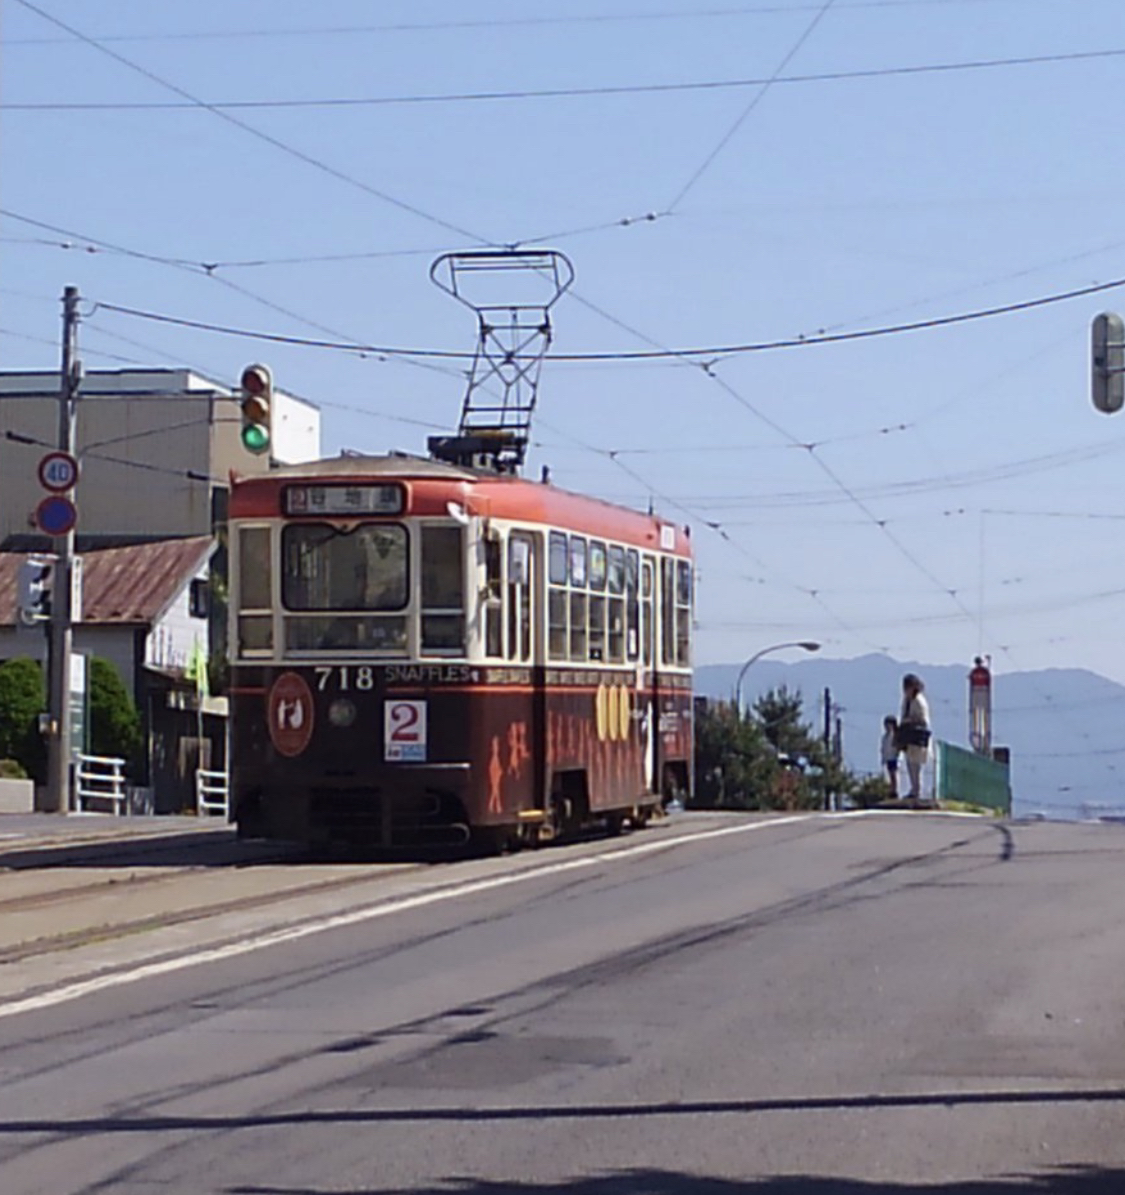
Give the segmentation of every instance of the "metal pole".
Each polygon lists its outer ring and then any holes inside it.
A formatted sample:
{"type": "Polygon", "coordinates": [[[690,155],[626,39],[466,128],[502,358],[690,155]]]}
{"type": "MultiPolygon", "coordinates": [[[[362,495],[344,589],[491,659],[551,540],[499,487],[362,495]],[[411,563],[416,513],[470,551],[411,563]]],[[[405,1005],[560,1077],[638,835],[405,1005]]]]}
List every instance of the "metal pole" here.
{"type": "Polygon", "coordinates": [[[826,749],[830,748],[831,744],[832,706],[831,692],[829,687],[824,688],[823,727],[823,739],[826,749]]]}
{"type": "MultiPolygon", "coordinates": [[[[71,801],[71,737],[69,715],[70,670],[73,644],[72,619],[72,565],[75,548],[75,534],[73,530],[54,538],[55,564],[49,637],[50,641],[48,704],[50,720],[48,750],[47,812],[69,813],[71,801]]],[[[73,456],[75,449],[76,414],[82,368],[77,358],[77,342],[79,293],[76,287],[67,286],[63,296],[63,330],[58,423],[58,448],[73,456]]]]}
{"type": "Polygon", "coordinates": [[[821,644],[807,640],[775,644],[762,649],[754,654],[743,664],[737,677],[734,695],[735,707],[738,717],[742,718],[742,685],[748,669],[756,662],[767,654],[783,649],[799,647],[806,651],[811,652],[819,650],[821,644]]]}

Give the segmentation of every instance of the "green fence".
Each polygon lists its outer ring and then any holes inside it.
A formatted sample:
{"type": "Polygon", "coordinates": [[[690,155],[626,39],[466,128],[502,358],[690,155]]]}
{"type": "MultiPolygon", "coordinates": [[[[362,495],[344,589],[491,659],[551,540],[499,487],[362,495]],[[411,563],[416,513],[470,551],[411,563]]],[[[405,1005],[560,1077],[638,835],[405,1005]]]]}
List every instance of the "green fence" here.
{"type": "Polygon", "coordinates": [[[939,801],[959,801],[992,809],[1005,816],[1011,813],[1011,791],[1008,765],[946,742],[938,741],[936,745],[936,796],[939,801]]]}

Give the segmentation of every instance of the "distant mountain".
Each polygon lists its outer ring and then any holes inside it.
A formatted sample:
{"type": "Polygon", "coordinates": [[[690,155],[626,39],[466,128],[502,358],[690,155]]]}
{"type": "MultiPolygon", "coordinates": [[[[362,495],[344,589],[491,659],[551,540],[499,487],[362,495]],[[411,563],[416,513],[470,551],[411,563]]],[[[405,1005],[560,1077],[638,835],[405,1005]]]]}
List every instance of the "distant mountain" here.
{"type": "MultiPolygon", "coordinates": [[[[993,674],[993,742],[1011,748],[1014,812],[1018,817],[1036,813],[1064,819],[1125,811],[1125,687],[1082,668],[993,674]]],[[[844,755],[849,767],[860,773],[878,771],[878,746],[883,716],[898,713],[902,674],[914,671],[924,679],[937,737],[965,747],[968,741],[968,667],[898,661],[877,653],[850,659],[834,659],[810,656],[791,662],[770,657],[755,662],[746,673],[742,698],[748,707],[763,693],[783,685],[803,695],[806,721],[822,729],[825,687],[841,710],[844,755]]],[[[695,685],[697,694],[730,699],[741,664],[720,664],[697,667],[695,685]]]]}

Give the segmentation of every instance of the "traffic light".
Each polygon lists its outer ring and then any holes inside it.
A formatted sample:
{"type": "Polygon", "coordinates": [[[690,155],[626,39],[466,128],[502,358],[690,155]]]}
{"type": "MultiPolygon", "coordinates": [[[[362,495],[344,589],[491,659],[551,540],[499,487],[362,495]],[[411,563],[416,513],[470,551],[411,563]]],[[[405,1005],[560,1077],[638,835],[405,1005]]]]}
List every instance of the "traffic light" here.
{"type": "Polygon", "coordinates": [[[242,416],[241,439],[243,445],[250,453],[259,454],[269,452],[271,445],[271,424],[273,389],[272,374],[268,366],[254,363],[243,370],[240,383],[241,397],[240,403],[242,416]]]}
{"type": "Polygon", "coordinates": [[[1114,413],[1120,410],[1125,402],[1125,322],[1117,313],[1103,313],[1096,316],[1093,322],[1091,335],[1092,401],[1096,409],[1105,413],[1114,413]]]}
{"type": "Polygon", "coordinates": [[[51,616],[54,560],[49,558],[31,556],[20,563],[18,575],[18,605],[20,621],[26,625],[49,620],[51,616]]]}

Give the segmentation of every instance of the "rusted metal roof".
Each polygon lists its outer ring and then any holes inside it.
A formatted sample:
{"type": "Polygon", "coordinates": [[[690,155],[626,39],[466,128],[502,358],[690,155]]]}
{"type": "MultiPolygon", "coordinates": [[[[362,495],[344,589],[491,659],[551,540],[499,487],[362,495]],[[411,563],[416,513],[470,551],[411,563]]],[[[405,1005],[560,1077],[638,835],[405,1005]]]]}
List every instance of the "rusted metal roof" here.
{"type": "MultiPolygon", "coordinates": [[[[210,557],[215,545],[211,536],[200,536],[165,540],[83,552],[83,624],[153,625],[160,619],[177,596],[210,557]]],[[[0,625],[13,625],[17,621],[18,583],[19,566],[28,553],[0,553],[0,625]]]]}

